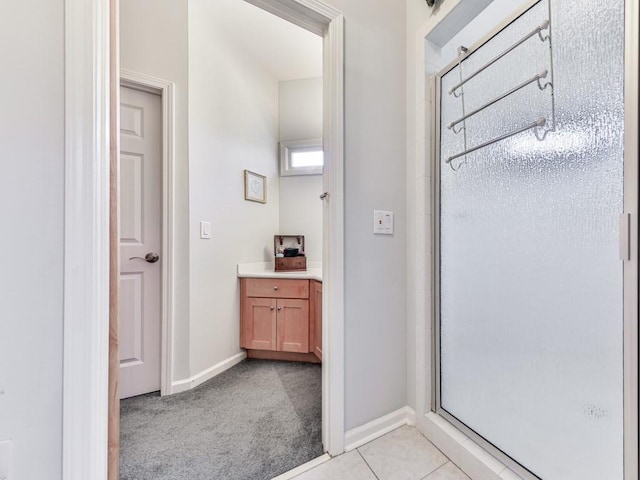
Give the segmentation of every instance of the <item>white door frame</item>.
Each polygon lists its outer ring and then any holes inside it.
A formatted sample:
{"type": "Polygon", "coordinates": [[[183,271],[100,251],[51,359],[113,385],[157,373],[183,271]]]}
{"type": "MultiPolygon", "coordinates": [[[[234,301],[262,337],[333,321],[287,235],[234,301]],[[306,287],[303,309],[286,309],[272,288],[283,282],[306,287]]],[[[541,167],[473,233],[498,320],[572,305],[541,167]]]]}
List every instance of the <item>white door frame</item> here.
{"type": "Polygon", "coordinates": [[[106,479],[107,453],[109,319],[109,307],[110,125],[109,2],[102,0],[65,0],[65,165],[63,363],[62,475],[65,480],[106,479]]]}
{"type": "Polygon", "coordinates": [[[174,216],[175,124],[174,100],[175,90],[175,83],[170,81],[139,73],[126,69],[120,69],[120,86],[158,95],[161,97],[162,119],[162,224],[161,228],[162,240],[161,257],[162,261],[161,278],[161,396],[173,394],[173,366],[174,298],[174,247],[175,243],[174,216]]]}
{"type": "MultiPolygon", "coordinates": [[[[110,4],[103,0],[65,0],[65,170],[64,261],[62,475],[64,480],[105,480],[107,476],[109,309],[110,121],[110,4]]],[[[246,0],[324,38],[324,145],[327,164],[324,175],[325,189],[330,193],[325,208],[324,251],[323,266],[327,272],[324,282],[323,310],[332,322],[323,322],[323,342],[327,347],[323,376],[323,440],[330,454],[335,455],[344,452],[344,113],[344,19],[340,12],[318,0],[246,0]]]]}

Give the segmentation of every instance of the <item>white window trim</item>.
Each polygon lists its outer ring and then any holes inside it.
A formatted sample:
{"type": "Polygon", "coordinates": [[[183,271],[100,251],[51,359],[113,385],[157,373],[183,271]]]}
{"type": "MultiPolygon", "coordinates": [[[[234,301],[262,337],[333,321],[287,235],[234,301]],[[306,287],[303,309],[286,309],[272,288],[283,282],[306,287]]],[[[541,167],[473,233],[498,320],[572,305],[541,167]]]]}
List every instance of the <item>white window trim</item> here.
{"type": "Polygon", "coordinates": [[[323,175],[324,166],[302,167],[293,167],[291,164],[291,154],[297,150],[322,149],[323,143],[322,138],[318,138],[312,139],[280,142],[280,176],[287,176],[310,175],[323,175]]]}

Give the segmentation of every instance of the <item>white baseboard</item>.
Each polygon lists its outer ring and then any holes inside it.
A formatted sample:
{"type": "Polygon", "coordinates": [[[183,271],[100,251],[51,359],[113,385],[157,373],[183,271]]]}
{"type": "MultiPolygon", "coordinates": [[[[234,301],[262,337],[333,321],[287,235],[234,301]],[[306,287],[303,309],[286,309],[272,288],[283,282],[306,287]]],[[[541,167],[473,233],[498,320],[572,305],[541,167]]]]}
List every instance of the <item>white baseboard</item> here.
{"type": "Polygon", "coordinates": [[[194,388],[211,379],[241,362],[246,358],[246,352],[241,352],[187,379],[176,381],[172,383],[172,389],[171,394],[180,393],[194,388]]]}
{"type": "Polygon", "coordinates": [[[272,480],[289,480],[293,479],[299,475],[308,471],[330,460],[331,458],[330,454],[325,453],[325,454],[282,474],[278,476],[273,478],[272,480]]]}
{"type": "Polygon", "coordinates": [[[415,425],[415,411],[409,407],[404,407],[393,412],[354,429],[347,431],[345,437],[345,451],[351,451],[395,429],[404,425],[415,425]]]}

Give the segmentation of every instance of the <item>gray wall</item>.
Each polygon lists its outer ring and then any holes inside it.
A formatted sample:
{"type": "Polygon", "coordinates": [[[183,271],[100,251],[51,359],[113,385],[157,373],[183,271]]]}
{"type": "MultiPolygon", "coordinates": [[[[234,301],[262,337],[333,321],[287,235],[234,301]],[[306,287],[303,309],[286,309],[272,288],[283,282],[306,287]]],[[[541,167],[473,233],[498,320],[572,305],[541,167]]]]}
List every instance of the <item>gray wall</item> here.
{"type": "Polygon", "coordinates": [[[4,2],[0,19],[0,58],[4,67],[0,82],[0,89],[4,92],[0,117],[0,137],[1,153],[0,195],[2,234],[0,238],[0,377],[0,441],[13,439],[13,479],[61,479],[63,251],[64,119],[63,1],[24,0],[19,2],[4,2]]]}
{"type": "Polygon", "coordinates": [[[406,96],[405,3],[394,0],[332,0],[328,2],[345,13],[346,24],[345,175],[345,257],[346,341],[345,347],[346,429],[354,428],[407,405],[406,356],[406,149],[405,126],[406,96]],[[395,210],[395,236],[374,236],[372,232],[373,209],[395,210]]]}

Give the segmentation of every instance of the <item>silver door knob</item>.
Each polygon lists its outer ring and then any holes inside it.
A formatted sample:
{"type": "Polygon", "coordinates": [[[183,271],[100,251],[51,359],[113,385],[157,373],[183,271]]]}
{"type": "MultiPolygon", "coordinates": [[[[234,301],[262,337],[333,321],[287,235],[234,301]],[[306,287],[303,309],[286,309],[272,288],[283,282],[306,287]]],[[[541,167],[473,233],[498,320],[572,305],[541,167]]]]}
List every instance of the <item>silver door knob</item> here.
{"type": "Polygon", "coordinates": [[[276,308],[272,306],[270,308],[271,312],[272,311],[276,308]]]}
{"type": "Polygon", "coordinates": [[[280,311],[282,310],[282,307],[278,307],[277,310],[280,311]]]}
{"type": "Polygon", "coordinates": [[[277,286],[273,287],[275,292],[276,291],[278,290],[278,287],[277,286]]]}
{"type": "Polygon", "coordinates": [[[130,257],[129,260],[137,259],[144,260],[149,263],[155,263],[159,261],[159,254],[151,252],[150,252],[146,254],[144,258],[140,257],[130,257]]]}

